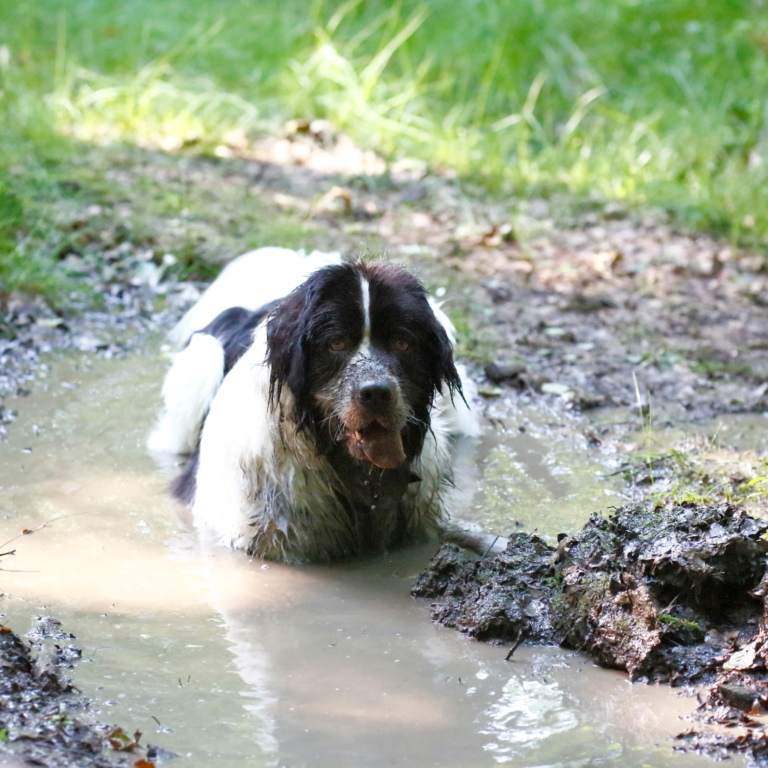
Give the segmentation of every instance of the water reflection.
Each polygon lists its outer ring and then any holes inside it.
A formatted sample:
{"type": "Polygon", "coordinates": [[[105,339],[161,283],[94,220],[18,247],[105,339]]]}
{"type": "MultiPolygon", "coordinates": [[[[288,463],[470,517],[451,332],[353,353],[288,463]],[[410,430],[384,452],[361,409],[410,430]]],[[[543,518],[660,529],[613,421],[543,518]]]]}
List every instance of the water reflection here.
{"type": "Polygon", "coordinates": [[[545,682],[537,680],[521,680],[513,677],[503,687],[501,697],[487,711],[489,726],[480,732],[494,740],[484,744],[485,749],[493,752],[497,762],[507,762],[523,748],[534,748],[544,740],[577,728],[580,723],[575,713],[567,708],[563,693],[555,682],[545,682]]]}

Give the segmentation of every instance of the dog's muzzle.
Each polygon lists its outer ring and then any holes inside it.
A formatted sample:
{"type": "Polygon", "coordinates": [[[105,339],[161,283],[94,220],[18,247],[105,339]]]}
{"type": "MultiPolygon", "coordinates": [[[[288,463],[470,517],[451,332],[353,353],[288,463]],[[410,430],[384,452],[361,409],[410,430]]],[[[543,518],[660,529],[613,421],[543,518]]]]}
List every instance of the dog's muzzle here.
{"type": "Polygon", "coordinates": [[[375,466],[384,469],[395,469],[401,467],[406,460],[401,434],[402,422],[400,415],[400,394],[395,381],[383,379],[366,380],[354,389],[353,398],[359,426],[348,431],[348,447],[353,456],[368,461],[375,466]]]}

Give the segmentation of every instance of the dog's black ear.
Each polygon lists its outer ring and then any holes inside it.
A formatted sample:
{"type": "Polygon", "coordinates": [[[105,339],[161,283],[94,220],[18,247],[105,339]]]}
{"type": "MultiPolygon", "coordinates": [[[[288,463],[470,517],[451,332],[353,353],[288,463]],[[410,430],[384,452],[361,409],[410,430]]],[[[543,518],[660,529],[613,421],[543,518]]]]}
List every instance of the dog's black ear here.
{"type": "Polygon", "coordinates": [[[431,378],[435,393],[441,391],[445,385],[452,400],[457,395],[464,399],[460,378],[454,363],[452,344],[445,329],[431,310],[432,321],[429,331],[430,338],[426,348],[430,350],[431,364],[431,378]]]}
{"type": "Polygon", "coordinates": [[[287,386],[293,397],[295,410],[294,417],[298,426],[302,427],[311,421],[311,398],[309,392],[307,349],[308,329],[316,290],[315,281],[311,278],[285,298],[274,311],[268,322],[267,329],[267,352],[266,361],[270,367],[270,377],[269,398],[271,407],[275,407],[279,400],[284,386],[287,386]]]}

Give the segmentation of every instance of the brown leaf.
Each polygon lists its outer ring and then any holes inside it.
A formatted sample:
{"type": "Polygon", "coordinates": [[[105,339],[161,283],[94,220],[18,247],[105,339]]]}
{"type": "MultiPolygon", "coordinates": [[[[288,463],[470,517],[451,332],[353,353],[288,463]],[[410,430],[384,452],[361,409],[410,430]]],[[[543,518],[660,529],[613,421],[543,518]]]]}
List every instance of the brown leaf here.
{"type": "Polygon", "coordinates": [[[130,751],[139,746],[139,738],[141,737],[141,733],[137,730],[132,740],[121,728],[115,728],[107,738],[114,751],[130,751]]]}
{"type": "Polygon", "coordinates": [[[318,206],[320,210],[349,214],[352,209],[352,194],[350,189],[346,187],[334,186],[322,198],[318,206]]]}

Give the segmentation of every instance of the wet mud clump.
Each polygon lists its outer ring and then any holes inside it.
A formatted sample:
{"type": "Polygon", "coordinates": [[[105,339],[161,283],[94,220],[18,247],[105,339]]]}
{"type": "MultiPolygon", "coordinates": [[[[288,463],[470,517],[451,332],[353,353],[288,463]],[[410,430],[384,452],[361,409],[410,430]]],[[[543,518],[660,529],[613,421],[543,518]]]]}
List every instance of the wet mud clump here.
{"type": "Polygon", "coordinates": [[[706,508],[687,504],[671,507],[623,507],[607,518],[595,514],[577,535],[561,536],[553,547],[534,534],[514,533],[503,553],[478,559],[454,545],[444,545],[413,587],[413,596],[431,599],[433,620],[483,641],[553,643],[588,653],[601,666],[625,670],[632,680],[682,685],[709,685],[709,695],[692,717],[700,724],[680,735],[679,747],[724,756],[731,751],[745,751],[761,764],[768,765],[768,737],[756,715],[768,709],[768,574],[766,567],[768,521],[758,520],[729,504],[706,508]],[[729,725],[728,732],[708,732],[708,726],[729,725]]]}
{"type": "Polygon", "coordinates": [[[21,764],[42,765],[57,768],[103,768],[119,766],[136,766],[150,768],[165,759],[176,756],[151,746],[146,748],[139,746],[139,733],[130,736],[118,727],[95,722],[88,712],[89,703],[65,677],[62,670],[69,669],[81,653],[71,642],[72,636],[62,630],[59,622],[48,617],[37,617],[35,627],[28,635],[32,643],[26,642],[8,628],[0,625],[0,756],[13,755],[21,764]]]}

